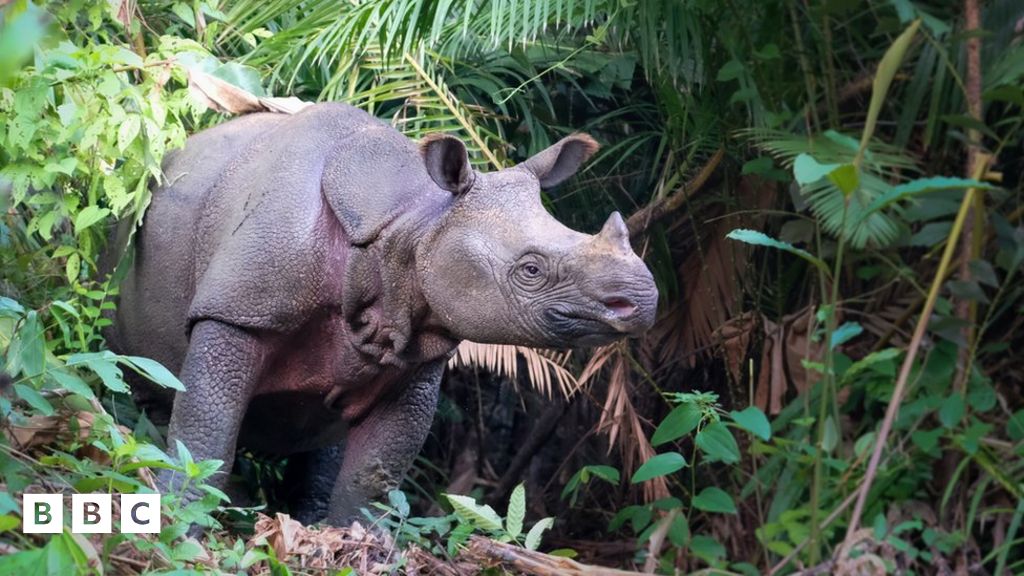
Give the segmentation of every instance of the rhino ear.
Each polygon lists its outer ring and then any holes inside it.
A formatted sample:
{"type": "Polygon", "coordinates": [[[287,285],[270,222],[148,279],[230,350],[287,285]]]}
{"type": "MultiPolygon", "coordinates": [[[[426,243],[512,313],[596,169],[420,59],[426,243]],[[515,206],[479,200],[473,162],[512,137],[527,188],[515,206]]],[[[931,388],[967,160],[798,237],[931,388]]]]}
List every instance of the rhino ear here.
{"type": "Polygon", "coordinates": [[[590,135],[578,133],[566,137],[525,161],[522,166],[532,172],[538,179],[542,188],[547,188],[557,185],[575,174],[581,165],[585,162],[599,149],[599,145],[590,135]]]}
{"type": "Polygon", "coordinates": [[[472,187],[474,176],[469,161],[465,146],[459,139],[445,134],[431,134],[421,140],[421,148],[426,169],[428,173],[436,184],[443,189],[457,195],[463,194],[472,187]]]}

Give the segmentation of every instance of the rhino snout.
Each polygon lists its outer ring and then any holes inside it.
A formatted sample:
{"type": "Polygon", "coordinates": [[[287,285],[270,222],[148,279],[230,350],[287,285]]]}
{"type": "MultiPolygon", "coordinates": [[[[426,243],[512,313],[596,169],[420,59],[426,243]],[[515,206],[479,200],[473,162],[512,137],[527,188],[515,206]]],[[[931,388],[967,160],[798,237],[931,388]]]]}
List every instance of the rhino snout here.
{"type": "Polygon", "coordinates": [[[595,295],[595,300],[603,310],[605,322],[617,331],[625,335],[638,335],[649,329],[653,324],[655,319],[658,296],[658,291],[652,279],[645,279],[640,286],[629,290],[609,290],[595,295]]]}

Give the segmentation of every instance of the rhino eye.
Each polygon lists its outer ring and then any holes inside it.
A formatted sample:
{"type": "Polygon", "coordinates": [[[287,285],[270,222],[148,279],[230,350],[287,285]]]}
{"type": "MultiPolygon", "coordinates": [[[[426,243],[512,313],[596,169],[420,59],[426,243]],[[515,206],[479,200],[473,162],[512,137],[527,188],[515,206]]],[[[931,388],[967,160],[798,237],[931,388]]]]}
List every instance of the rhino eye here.
{"type": "Polygon", "coordinates": [[[523,258],[513,270],[511,277],[512,282],[521,289],[530,292],[541,289],[546,284],[547,278],[546,267],[544,261],[535,255],[529,255],[523,258]]]}

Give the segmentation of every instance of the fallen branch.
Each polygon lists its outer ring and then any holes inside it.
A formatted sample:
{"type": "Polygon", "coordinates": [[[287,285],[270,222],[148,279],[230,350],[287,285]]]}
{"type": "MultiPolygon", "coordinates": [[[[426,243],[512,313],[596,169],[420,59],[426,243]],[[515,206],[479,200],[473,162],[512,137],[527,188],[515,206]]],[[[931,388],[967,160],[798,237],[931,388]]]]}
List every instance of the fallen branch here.
{"type": "Polygon", "coordinates": [[[638,576],[642,573],[583,564],[568,558],[554,556],[499,542],[479,536],[472,536],[466,549],[460,554],[459,559],[471,561],[479,568],[496,568],[507,571],[534,576],[638,576]]]}

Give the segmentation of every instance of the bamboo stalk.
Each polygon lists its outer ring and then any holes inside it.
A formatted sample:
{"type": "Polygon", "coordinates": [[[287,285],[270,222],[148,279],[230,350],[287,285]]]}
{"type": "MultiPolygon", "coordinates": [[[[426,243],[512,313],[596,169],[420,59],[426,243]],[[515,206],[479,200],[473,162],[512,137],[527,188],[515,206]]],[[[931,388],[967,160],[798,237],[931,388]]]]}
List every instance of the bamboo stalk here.
{"type": "MultiPolygon", "coordinates": [[[[925,302],[911,339],[907,354],[901,366],[892,397],[889,403],[870,458],[867,470],[859,488],[858,495],[844,541],[851,542],[857,531],[869,491],[877,474],[879,463],[889,435],[899,410],[909,379],[910,373],[922,343],[927,326],[954,254],[968,214],[977,193],[976,188],[969,188],[962,201],[925,302]]],[[[980,178],[983,174],[983,163],[975,177],[980,178]]]]}

